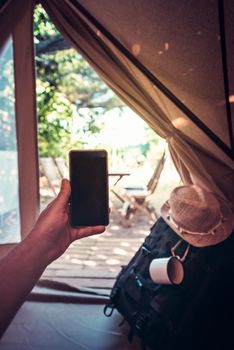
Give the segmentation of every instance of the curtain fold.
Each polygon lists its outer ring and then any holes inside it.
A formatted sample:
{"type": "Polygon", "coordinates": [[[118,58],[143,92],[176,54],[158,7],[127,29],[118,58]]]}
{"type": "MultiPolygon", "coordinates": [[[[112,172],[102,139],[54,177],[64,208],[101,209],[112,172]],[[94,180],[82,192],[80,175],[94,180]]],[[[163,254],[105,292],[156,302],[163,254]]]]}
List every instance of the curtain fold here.
{"type": "Polygon", "coordinates": [[[40,0],[43,6],[59,30],[72,44],[77,50],[90,64],[111,89],[130,107],[147,122],[150,127],[163,138],[167,139],[169,145],[169,149],[176,167],[184,183],[192,183],[197,184],[228,200],[233,209],[234,195],[234,170],[233,172],[234,165],[230,160],[226,161],[222,161],[216,158],[214,154],[209,154],[203,146],[195,142],[176,128],[167,116],[166,108],[160,103],[158,90],[144,75],[140,70],[136,67],[91,23],[79,11],[75,1],[67,0],[60,1],[59,3],[55,0],[40,0]],[[205,161],[209,158],[209,162],[205,161]]]}

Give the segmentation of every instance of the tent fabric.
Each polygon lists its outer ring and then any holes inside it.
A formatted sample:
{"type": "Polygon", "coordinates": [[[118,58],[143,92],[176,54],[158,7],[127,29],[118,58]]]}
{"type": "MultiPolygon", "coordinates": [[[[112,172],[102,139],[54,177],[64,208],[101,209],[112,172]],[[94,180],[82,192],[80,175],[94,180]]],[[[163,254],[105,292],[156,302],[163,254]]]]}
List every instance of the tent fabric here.
{"type": "MultiPolygon", "coordinates": [[[[226,116],[222,66],[218,35],[219,31],[217,10],[213,1],[208,1],[205,6],[203,1],[180,2],[180,6],[163,1],[107,1],[103,0],[96,2],[85,0],[80,0],[87,10],[116,37],[131,52],[153,73],[157,76],[183,101],[196,111],[205,123],[226,145],[230,147],[227,118],[226,116]]],[[[42,4],[60,31],[87,60],[106,83],[162,137],[167,139],[172,157],[184,183],[195,183],[225,198],[233,204],[234,194],[233,185],[234,181],[233,162],[212,140],[166,97],[162,93],[107,37],[80,11],[79,2],[70,0],[60,2],[41,0],[42,4]]]]}
{"type": "MultiPolygon", "coordinates": [[[[223,74],[219,22],[220,12],[217,5],[223,1],[189,1],[171,2],[159,0],[150,0],[146,3],[142,0],[129,1],[125,2],[117,1],[110,2],[103,0],[95,3],[89,0],[78,1],[110,32],[131,52],[182,101],[203,121],[209,121],[209,127],[228,144],[230,144],[229,135],[227,131],[226,114],[224,99],[223,74]],[[226,125],[220,128],[220,121],[226,125]],[[217,121],[211,124],[210,119],[217,121]],[[116,13],[118,18],[116,21],[116,13]]],[[[225,18],[229,18],[233,11],[230,1],[224,3],[229,5],[228,12],[225,18]]],[[[233,43],[229,42],[228,48],[233,53],[233,43]]]]}
{"type": "MultiPolygon", "coordinates": [[[[89,0],[62,0],[58,2],[54,0],[40,0],[42,4],[60,31],[88,61],[107,84],[162,137],[167,139],[172,157],[184,183],[195,183],[225,198],[233,207],[234,191],[234,162],[197,125],[192,122],[184,112],[162,93],[159,88],[110,41],[103,32],[80,11],[80,5],[84,6],[95,19],[105,27],[123,46],[173,93],[183,104],[187,105],[214,134],[230,149],[233,124],[228,121],[226,110],[222,54],[221,54],[218,1],[210,0],[206,1],[198,0],[171,2],[159,0],[136,0],[114,1],[100,0],[96,2],[89,0]]],[[[231,38],[234,13],[232,0],[226,0],[224,9],[228,72],[232,72],[234,44],[231,38]]],[[[4,25],[3,42],[15,24],[16,11],[19,17],[24,11],[23,6],[18,11],[19,3],[29,6],[31,0],[8,1],[0,13],[2,20],[11,7],[12,14],[4,25]]],[[[233,76],[230,75],[229,84],[231,107],[233,112],[233,76]]]]}
{"type": "Polygon", "coordinates": [[[129,344],[127,338],[129,330],[127,323],[120,327],[119,326],[123,319],[121,315],[115,312],[110,319],[104,316],[103,310],[105,303],[100,304],[96,303],[94,299],[92,304],[84,300],[80,303],[46,302],[25,302],[16,315],[13,321],[2,338],[0,346],[1,350],[27,350],[31,349],[44,350],[52,350],[50,349],[63,350],[91,349],[100,350],[138,350],[142,349],[139,339],[134,338],[133,343],[129,344]]]}
{"type": "Polygon", "coordinates": [[[229,0],[225,2],[225,22],[226,38],[227,58],[229,77],[229,88],[231,93],[230,96],[231,105],[231,109],[232,117],[234,114],[234,98],[233,94],[234,90],[234,52],[233,45],[234,47],[233,38],[233,28],[234,14],[234,10],[233,1],[229,0]]]}

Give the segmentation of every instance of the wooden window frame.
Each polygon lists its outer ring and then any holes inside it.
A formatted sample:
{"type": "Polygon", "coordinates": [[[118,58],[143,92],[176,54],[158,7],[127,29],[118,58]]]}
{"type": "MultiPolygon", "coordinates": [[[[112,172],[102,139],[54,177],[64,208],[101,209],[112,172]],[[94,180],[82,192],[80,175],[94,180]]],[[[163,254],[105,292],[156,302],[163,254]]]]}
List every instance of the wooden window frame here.
{"type": "MultiPolygon", "coordinates": [[[[34,53],[33,30],[33,17],[34,5],[32,1],[25,11],[21,19],[14,28],[12,34],[13,40],[14,62],[15,90],[15,110],[18,156],[19,195],[20,217],[20,227],[21,237],[23,240],[32,228],[38,215],[39,205],[39,183],[38,152],[37,129],[36,102],[35,67],[34,53]]],[[[0,256],[4,255],[13,248],[17,244],[0,245],[0,256]]]]}

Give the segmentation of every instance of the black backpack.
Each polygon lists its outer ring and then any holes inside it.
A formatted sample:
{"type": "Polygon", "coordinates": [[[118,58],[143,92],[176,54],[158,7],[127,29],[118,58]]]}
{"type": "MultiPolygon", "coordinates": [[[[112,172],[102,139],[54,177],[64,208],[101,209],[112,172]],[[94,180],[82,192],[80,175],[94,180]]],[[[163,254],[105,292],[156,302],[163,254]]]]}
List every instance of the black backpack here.
{"type": "MultiPolygon", "coordinates": [[[[164,350],[169,349],[177,350],[206,349],[225,349],[225,343],[228,349],[234,349],[234,345],[227,345],[233,342],[231,334],[234,326],[233,308],[234,292],[234,240],[233,235],[219,245],[202,248],[191,247],[183,264],[185,276],[183,282],[179,285],[160,285],[153,282],[149,274],[149,265],[152,260],[159,257],[167,257],[171,255],[171,247],[177,244],[180,238],[167,224],[161,217],[151,229],[151,232],[130,262],[122,268],[112,289],[110,299],[104,310],[105,316],[110,316],[116,308],[130,326],[129,336],[128,338],[130,343],[134,335],[139,337],[144,348],[164,350]]],[[[188,244],[183,240],[176,251],[179,256],[183,255],[188,244]]]]}

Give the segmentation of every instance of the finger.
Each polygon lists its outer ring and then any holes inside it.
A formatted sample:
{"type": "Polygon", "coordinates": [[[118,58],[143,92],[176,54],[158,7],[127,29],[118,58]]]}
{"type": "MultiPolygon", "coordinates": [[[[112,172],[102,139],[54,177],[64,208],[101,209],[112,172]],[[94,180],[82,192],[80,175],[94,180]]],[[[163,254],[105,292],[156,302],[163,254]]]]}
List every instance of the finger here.
{"type": "Polygon", "coordinates": [[[61,209],[63,208],[65,209],[69,200],[71,191],[70,184],[69,180],[65,179],[63,179],[61,183],[61,186],[60,191],[57,197],[54,202],[54,203],[56,206],[56,207],[61,209]]]}
{"type": "Polygon", "coordinates": [[[45,209],[47,209],[51,207],[52,205],[53,207],[54,202],[55,202],[57,197],[55,198],[47,205],[45,209]]]}
{"type": "Polygon", "coordinates": [[[106,227],[101,225],[100,226],[86,227],[81,227],[83,228],[76,229],[75,238],[73,239],[77,239],[86,237],[91,236],[97,234],[103,233],[105,231],[106,227]]]}

